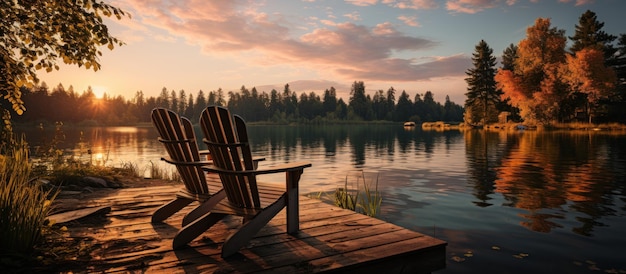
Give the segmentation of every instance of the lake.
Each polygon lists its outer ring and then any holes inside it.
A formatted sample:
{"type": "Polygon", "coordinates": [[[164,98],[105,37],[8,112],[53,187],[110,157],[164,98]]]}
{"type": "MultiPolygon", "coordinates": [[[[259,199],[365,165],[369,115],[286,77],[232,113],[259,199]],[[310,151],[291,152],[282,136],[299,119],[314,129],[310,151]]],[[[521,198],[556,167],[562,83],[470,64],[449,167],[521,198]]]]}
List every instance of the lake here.
{"type": "MultiPolygon", "coordinates": [[[[352,188],[367,182],[372,188],[376,183],[384,198],[378,218],[447,241],[447,268],[435,273],[589,273],[593,272],[626,273],[626,147],[626,132],[613,133],[606,131],[513,131],[491,132],[479,130],[457,131],[424,131],[419,128],[406,129],[399,125],[266,126],[254,125],[248,129],[255,155],[267,157],[264,166],[293,161],[310,161],[314,166],[305,170],[301,180],[301,194],[331,191],[346,184],[352,188]]],[[[129,161],[146,170],[151,163],[166,166],[158,160],[165,154],[152,127],[109,127],[103,128],[63,128],[64,141],[57,144],[67,155],[74,154],[84,161],[115,166],[129,161]]],[[[32,147],[53,141],[54,128],[38,129],[24,129],[32,147]]],[[[283,174],[267,179],[283,180],[283,174]]]]}

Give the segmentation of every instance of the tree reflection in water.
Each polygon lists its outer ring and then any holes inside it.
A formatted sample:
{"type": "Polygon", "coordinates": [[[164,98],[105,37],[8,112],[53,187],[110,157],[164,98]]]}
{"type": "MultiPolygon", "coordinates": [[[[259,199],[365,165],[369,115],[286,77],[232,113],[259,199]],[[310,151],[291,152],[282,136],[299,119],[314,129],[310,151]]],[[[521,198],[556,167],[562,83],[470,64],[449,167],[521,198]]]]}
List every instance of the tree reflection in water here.
{"type": "Polygon", "coordinates": [[[474,195],[480,202],[475,203],[480,206],[490,206],[488,202],[494,193],[501,193],[506,201],[503,205],[526,210],[528,212],[520,215],[524,220],[519,223],[530,230],[541,232],[549,232],[554,228],[564,227],[560,222],[567,214],[574,214],[579,226],[571,228],[574,233],[591,236],[595,226],[605,226],[602,218],[616,214],[613,201],[615,197],[614,192],[620,189],[619,195],[623,197],[623,182],[624,168],[611,165],[616,162],[624,163],[623,154],[616,151],[609,151],[608,146],[613,150],[618,146],[609,146],[613,136],[608,133],[570,131],[541,132],[535,131],[505,132],[472,131],[465,134],[468,162],[468,183],[473,184],[474,195]]]}

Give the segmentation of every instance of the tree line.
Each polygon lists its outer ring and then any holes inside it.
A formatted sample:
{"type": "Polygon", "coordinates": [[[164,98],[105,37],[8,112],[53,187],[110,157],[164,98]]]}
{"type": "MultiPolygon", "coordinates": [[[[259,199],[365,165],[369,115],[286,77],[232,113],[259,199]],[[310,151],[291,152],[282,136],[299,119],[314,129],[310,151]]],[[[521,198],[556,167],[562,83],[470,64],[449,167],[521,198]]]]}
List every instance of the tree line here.
{"type": "Polygon", "coordinates": [[[12,117],[13,121],[20,123],[62,122],[66,123],[90,125],[131,125],[150,121],[150,113],[153,108],[160,107],[171,109],[191,119],[199,117],[202,110],[209,105],[227,106],[232,112],[240,115],[249,122],[296,123],[317,123],[347,121],[373,121],[377,120],[427,122],[438,121],[459,122],[463,120],[463,107],[452,102],[447,95],[444,104],[435,101],[433,92],[428,91],[423,94],[416,94],[412,100],[406,91],[402,91],[396,101],[396,90],[392,87],[386,91],[378,90],[372,95],[366,94],[364,81],[355,81],[351,87],[350,96],[347,102],[338,97],[335,87],[327,88],[321,96],[313,92],[297,94],[287,83],[282,91],[272,89],[269,93],[257,91],[254,87],[249,89],[244,86],[238,91],[226,92],[220,89],[206,93],[201,90],[195,94],[163,88],[158,96],[147,97],[142,91],[135,92],[133,98],[127,99],[120,95],[97,98],[91,87],[81,93],[76,92],[71,85],[67,90],[61,83],[50,89],[45,82],[32,88],[21,87],[22,100],[29,109],[22,114],[12,117]]]}
{"type": "Polygon", "coordinates": [[[472,56],[473,67],[467,70],[466,81],[468,85],[467,99],[465,103],[465,122],[476,125],[483,125],[499,121],[503,112],[511,119],[532,125],[565,122],[586,122],[591,123],[626,122],[626,34],[622,34],[618,37],[607,33],[602,30],[604,23],[599,21],[595,13],[587,9],[580,17],[573,36],[566,37],[564,30],[551,26],[550,19],[538,18],[533,26],[527,28],[527,36],[516,45],[512,44],[504,50],[502,57],[502,67],[496,68],[496,59],[493,55],[493,51],[483,39],[478,43],[472,56]],[[566,47],[568,38],[572,42],[569,51],[566,47]]]}

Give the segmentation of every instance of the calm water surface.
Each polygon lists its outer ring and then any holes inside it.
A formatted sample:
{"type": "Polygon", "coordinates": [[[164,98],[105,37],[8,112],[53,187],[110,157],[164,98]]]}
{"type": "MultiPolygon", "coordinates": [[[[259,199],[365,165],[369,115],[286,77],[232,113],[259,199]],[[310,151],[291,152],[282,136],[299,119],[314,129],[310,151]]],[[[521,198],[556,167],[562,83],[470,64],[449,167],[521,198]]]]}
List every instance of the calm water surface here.
{"type": "MultiPolygon", "coordinates": [[[[447,241],[447,267],[439,273],[626,273],[626,147],[626,135],[606,132],[549,132],[521,131],[517,132],[451,131],[442,132],[405,129],[401,126],[344,126],[251,126],[249,130],[255,153],[266,157],[265,165],[304,160],[312,162],[313,167],[306,169],[301,181],[301,193],[331,191],[347,182],[351,185],[378,182],[383,195],[380,219],[447,241]]],[[[133,162],[144,168],[152,163],[164,166],[159,160],[165,151],[156,140],[156,133],[152,128],[118,127],[105,128],[64,129],[66,140],[58,145],[83,160],[111,165],[133,162]]],[[[30,144],[34,146],[51,141],[54,129],[39,130],[26,130],[30,144]]],[[[284,175],[278,174],[274,179],[283,181],[284,175]]]]}

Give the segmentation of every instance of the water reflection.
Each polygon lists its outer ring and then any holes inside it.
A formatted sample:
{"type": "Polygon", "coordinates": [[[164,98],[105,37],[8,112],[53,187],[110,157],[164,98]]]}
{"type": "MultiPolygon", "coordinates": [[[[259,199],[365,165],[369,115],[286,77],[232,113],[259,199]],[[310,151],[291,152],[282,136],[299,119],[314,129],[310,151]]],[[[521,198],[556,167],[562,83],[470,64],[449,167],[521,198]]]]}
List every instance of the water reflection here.
{"type": "MultiPolygon", "coordinates": [[[[490,132],[475,130],[463,131],[423,131],[420,127],[407,131],[400,125],[363,125],[283,126],[251,125],[248,129],[254,154],[266,157],[265,166],[294,161],[309,161],[314,165],[305,171],[300,185],[302,193],[334,190],[348,182],[353,187],[359,177],[366,176],[368,182],[378,180],[383,196],[380,219],[449,241],[448,253],[460,255],[471,249],[476,256],[460,264],[450,260],[444,273],[466,273],[483,269],[488,264],[495,273],[513,273],[544,272],[548,269],[557,269],[564,273],[580,271],[572,262],[593,261],[595,265],[626,269],[623,258],[626,203],[626,135],[603,132],[490,132]],[[531,254],[531,258],[515,259],[504,249],[531,254]],[[502,248],[498,254],[490,248],[495,245],[502,248]]],[[[140,128],[100,128],[64,129],[65,138],[59,147],[81,155],[85,160],[101,158],[106,164],[116,165],[124,161],[136,162],[140,168],[158,161],[165,153],[152,127],[140,128]]],[[[53,127],[44,132],[32,127],[26,136],[32,147],[47,142],[54,136],[53,127]]],[[[284,173],[268,180],[284,181],[284,173]]],[[[203,136],[197,127],[197,136],[203,136]]]]}
{"type": "Polygon", "coordinates": [[[491,206],[490,200],[495,193],[502,194],[506,202],[502,205],[522,209],[527,212],[518,214],[522,218],[521,225],[533,231],[546,232],[563,227],[568,215],[574,213],[577,224],[571,229],[575,233],[587,236],[592,235],[595,227],[605,226],[605,217],[617,214],[613,201],[620,196],[623,202],[624,158],[623,148],[618,148],[614,142],[618,137],[607,134],[582,132],[496,132],[472,131],[465,134],[468,162],[468,182],[473,188],[473,195],[479,200],[475,203],[479,206],[491,206]],[[619,168],[615,163],[623,163],[619,168]]]}

